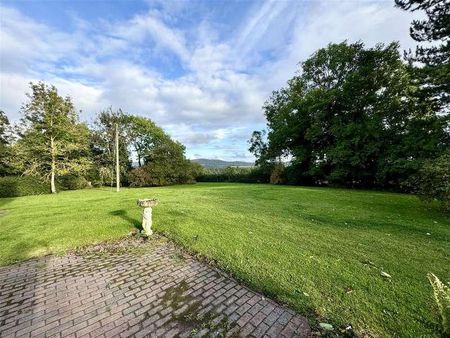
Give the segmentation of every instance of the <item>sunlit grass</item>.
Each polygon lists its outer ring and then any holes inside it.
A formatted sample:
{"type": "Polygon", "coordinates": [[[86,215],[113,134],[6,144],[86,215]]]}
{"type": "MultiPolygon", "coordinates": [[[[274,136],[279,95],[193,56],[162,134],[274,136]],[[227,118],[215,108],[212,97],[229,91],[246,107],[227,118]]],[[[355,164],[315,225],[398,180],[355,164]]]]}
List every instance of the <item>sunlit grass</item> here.
{"type": "Polygon", "coordinates": [[[223,268],[254,287],[286,303],[313,319],[319,316],[335,325],[350,324],[360,332],[368,332],[377,336],[417,337],[438,335],[439,315],[433,301],[432,291],[427,279],[427,273],[432,272],[446,281],[450,275],[450,222],[448,216],[420,202],[413,196],[398,194],[340,189],[236,184],[199,184],[159,188],[137,189],[123,189],[119,194],[109,189],[100,189],[66,192],[55,195],[32,196],[13,199],[0,199],[0,207],[3,211],[0,217],[0,264],[7,264],[45,253],[62,253],[73,247],[125,236],[132,228],[139,226],[141,211],[136,205],[136,198],[157,197],[161,202],[154,210],[154,228],[172,238],[191,250],[214,260],[223,268]],[[391,279],[382,278],[381,270],[391,275],[391,279]]]}

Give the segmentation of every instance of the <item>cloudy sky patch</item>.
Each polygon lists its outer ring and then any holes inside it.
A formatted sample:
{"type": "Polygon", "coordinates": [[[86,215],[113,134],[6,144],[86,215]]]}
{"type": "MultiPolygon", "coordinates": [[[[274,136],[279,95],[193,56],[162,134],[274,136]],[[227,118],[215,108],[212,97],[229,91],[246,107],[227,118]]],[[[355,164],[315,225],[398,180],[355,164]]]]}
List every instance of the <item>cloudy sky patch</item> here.
{"type": "Polygon", "coordinates": [[[1,0],[0,5],[0,107],[13,120],[20,118],[20,107],[25,100],[29,82],[41,80],[56,85],[63,95],[70,95],[77,107],[82,110],[81,119],[91,123],[98,112],[110,106],[132,113],[149,117],[168,131],[173,137],[186,145],[188,158],[201,157],[231,160],[251,160],[247,143],[252,131],[264,127],[264,117],[261,107],[272,91],[282,87],[298,68],[298,64],[316,50],[332,42],[363,40],[369,47],[380,42],[399,41],[404,49],[415,46],[407,33],[413,15],[393,7],[393,1],[172,1],[9,1],[1,0]]]}

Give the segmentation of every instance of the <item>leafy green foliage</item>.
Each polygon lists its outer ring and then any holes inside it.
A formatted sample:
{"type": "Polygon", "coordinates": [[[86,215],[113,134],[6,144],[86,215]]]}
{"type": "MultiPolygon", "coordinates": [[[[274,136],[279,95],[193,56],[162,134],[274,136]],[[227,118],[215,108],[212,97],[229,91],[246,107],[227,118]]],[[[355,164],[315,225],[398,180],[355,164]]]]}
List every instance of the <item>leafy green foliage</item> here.
{"type": "Polygon", "coordinates": [[[5,113],[0,110],[0,155],[1,153],[0,160],[0,176],[14,175],[16,172],[13,165],[14,161],[14,153],[12,147],[10,143],[11,133],[11,127],[8,119],[5,113]]]}
{"type": "Polygon", "coordinates": [[[153,178],[150,174],[149,170],[143,167],[139,167],[134,169],[130,171],[129,177],[130,187],[146,187],[154,185],[157,185],[157,180],[153,178]]]}
{"type": "Polygon", "coordinates": [[[263,141],[263,134],[253,133],[250,149],[258,156],[258,163],[273,163],[282,158],[291,160],[286,172],[287,184],[314,184],[327,183],[351,186],[364,186],[399,187],[400,183],[418,170],[424,160],[437,157],[450,144],[447,129],[448,117],[436,114],[432,108],[415,96],[418,88],[406,65],[402,61],[398,52],[398,45],[394,43],[385,46],[381,44],[367,50],[361,42],[349,44],[345,43],[331,44],[327,47],[319,50],[303,63],[300,74],[289,80],[287,87],[273,93],[264,108],[268,128],[267,143],[263,141]]]}
{"type": "Polygon", "coordinates": [[[270,179],[270,168],[256,167],[225,167],[227,168],[206,169],[197,177],[197,181],[202,182],[227,182],[250,183],[268,183],[270,179]]]}
{"type": "Polygon", "coordinates": [[[48,194],[50,190],[47,184],[41,180],[35,177],[27,176],[6,176],[4,177],[0,177],[0,198],[9,197],[17,197],[22,196],[33,195],[48,194]]]}
{"type": "Polygon", "coordinates": [[[75,174],[69,174],[67,175],[61,176],[58,181],[59,185],[64,189],[69,190],[75,190],[87,188],[89,184],[86,178],[83,176],[75,174]]]}
{"type": "Polygon", "coordinates": [[[184,155],[184,147],[180,143],[169,140],[169,141],[158,145],[151,149],[145,159],[146,165],[132,170],[129,178],[131,186],[141,187],[144,186],[161,186],[174,184],[191,183],[195,182],[195,179],[202,170],[201,166],[186,159],[184,155]]]}
{"type": "Polygon", "coordinates": [[[410,28],[410,35],[415,41],[425,43],[416,47],[415,55],[409,54],[408,59],[412,62],[420,62],[424,66],[413,69],[419,78],[422,85],[421,89],[426,97],[433,101],[437,108],[448,114],[450,107],[450,2],[446,0],[395,0],[396,6],[405,10],[414,11],[423,11],[426,16],[426,20],[414,20],[410,28]]]}
{"type": "Polygon", "coordinates": [[[444,209],[450,212],[450,152],[446,152],[441,156],[433,160],[425,162],[419,173],[412,178],[409,183],[422,198],[429,201],[437,200],[441,203],[444,209]]]}
{"type": "Polygon", "coordinates": [[[130,156],[128,146],[127,125],[129,116],[120,109],[114,111],[111,107],[98,114],[93,127],[90,146],[91,148],[91,154],[94,164],[94,170],[90,172],[90,178],[94,181],[98,181],[104,184],[106,183],[113,184],[115,175],[115,139],[116,125],[117,123],[119,134],[119,162],[120,180],[123,184],[127,184],[128,178],[128,172],[131,168],[130,156]]]}
{"type": "Polygon", "coordinates": [[[139,167],[148,161],[148,157],[153,148],[161,145],[166,142],[170,142],[170,137],[150,119],[139,116],[129,115],[126,119],[127,138],[137,157],[139,167]]]}
{"type": "Polygon", "coordinates": [[[119,142],[120,147],[119,151],[120,167],[122,177],[121,181],[126,183],[133,187],[156,186],[193,182],[199,169],[199,165],[192,163],[185,158],[185,147],[180,143],[173,140],[159,127],[150,119],[125,113],[120,110],[116,111],[110,109],[99,114],[96,123],[96,127],[92,141],[92,148],[97,170],[94,176],[94,180],[103,184],[113,182],[113,170],[108,168],[114,168],[114,146],[115,124],[119,126],[120,131],[119,142]],[[137,156],[138,168],[132,169],[132,155],[137,156]]]}
{"type": "Polygon", "coordinates": [[[266,131],[264,130],[262,131],[254,131],[249,141],[248,142],[250,146],[248,150],[255,156],[256,160],[255,164],[258,165],[262,163],[263,163],[267,156],[267,146],[265,138],[266,136],[266,131]]]}
{"type": "Polygon", "coordinates": [[[10,123],[9,125],[9,120],[4,112],[0,110],[0,144],[7,144],[8,142],[7,138],[7,133],[10,123]]]}
{"type": "Polygon", "coordinates": [[[51,182],[51,191],[56,192],[55,179],[60,175],[85,172],[90,167],[89,154],[89,131],[86,125],[79,122],[77,113],[70,98],[59,96],[56,87],[47,85],[42,82],[36,84],[30,83],[31,93],[27,95],[29,100],[22,108],[24,116],[22,122],[22,131],[19,139],[14,145],[15,154],[19,163],[19,171],[28,175],[36,176],[51,182]]]}
{"type": "Polygon", "coordinates": [[[130,186],[136,187],[151,186],[161,186],[174,184],[193,183],[203,168],[198,164],[187,160],[185,156],[185,147],[180,143],[171,139],[161,128],[157,127],[152,120],[141,117],[133,116],[129,116],[128,121],[128,133],[130,141],[137,155],[138,159],[139,168],[131,170],[129,178],[130,186]]]}

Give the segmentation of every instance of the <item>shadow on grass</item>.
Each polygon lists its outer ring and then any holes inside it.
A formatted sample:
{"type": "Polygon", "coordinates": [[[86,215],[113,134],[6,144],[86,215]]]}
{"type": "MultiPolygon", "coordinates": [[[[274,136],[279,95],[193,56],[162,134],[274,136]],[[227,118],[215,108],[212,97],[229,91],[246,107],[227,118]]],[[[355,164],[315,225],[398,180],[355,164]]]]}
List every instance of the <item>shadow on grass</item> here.
{"type": "Polygon", "coordinates": [[[129,216],[126,210],[124,209],[119,209],[121,210],[116,210],[109,213],[109,214],[113,216],[117,216],[129,223],[131,223],[138,231],[142,230],[142,225],[140,220],[129,216]]]}
{"type": "Polygon", "coordinates": [[[0,217],[6,215],[7,211],[6,209],[2,209],[9,203],[11,202],[16,198],[9,197],[7,198],[0,198],[0,217]]]}
{"type": "Polygon", "coordinates": [[[9,242],[15,240],[17,243],[11,246],[3,253],[2,262],[0,266],[10,265],[19,262],[26,261],[33,258],[43,255],[52,253],[49,249],[49,242],[41,240],[36,240],[29,241],[21,240],[17,241],[17,240],[7,236],[0,238],[0,242],[3,241],[9,242]]]}

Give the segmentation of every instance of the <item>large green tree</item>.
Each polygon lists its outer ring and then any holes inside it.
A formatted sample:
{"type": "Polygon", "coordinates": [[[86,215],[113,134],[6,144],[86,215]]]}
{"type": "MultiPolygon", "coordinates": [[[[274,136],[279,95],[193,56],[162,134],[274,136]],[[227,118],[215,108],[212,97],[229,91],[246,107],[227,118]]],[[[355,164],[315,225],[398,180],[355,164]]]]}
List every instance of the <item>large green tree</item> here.
{"type": "Polygon", "coordinates": [[[115,153],[114,147],[115,125],[119,126],[119,149],[120,169],[123,179],[133,186],[140,186],[163,185],[178,183],[184,183],[193,180],[194,172],[199,169],[184,157],[185,147],[180,143],[171,139],[166,133],[149,118],[124,113],[120,109],[116,111],[109,109],[98,114],[92,140],[92,147],[98,174],[104,183],[105,178],[112,179],[113,173],[115,153]],[[137,158],[138,168],[132,169],[132,158],[137,158]]]}
{"type": "Polygon", "coordinates": [[[163,142],[159,143],[153,147],[145,157],[145,164],[141,167],[134,169],[130,174],[130,181],[133,186],[160,186],[174,184],[179,184],[193,182],[196,177],[200,175],[203,171],[200,165],[192,162],[185,157],[185,148],[181,143],[168,139],[163,142]]]}
{"type": "Polygon", "coordinates": [[[0,145],[7,144],[8,142],[8,135],[7,137],[8,130],[10,126],[9,120],[5,113],[3,113],[5,112],[0,110],[0,145]]]}
{"type": "Polygon", "coordinates": [[[12,166],[13,158],[13,154],[10,140],[11,138],[11,128],[10,123],[8,118],[4,112],[0,110],[0,176],[5,176],[14,173],[12,166]]]}
{"type": "Polygon", "coordinates": [[[31,93],[27,94],[29,101],[22,108],[23,116],[20,137],[15,145],[21,169],[23,173],[42,177],[49,180],[51,193],[56,193],[56,179],[58,175],[83,172],[90,166],[88,145],[89,135],[88,127],[78,121],[78,116],[70,97],[63,97],[59,95],[56,87],[47,85],[41,81],[37,83],[30,83],[31,93]]]}
{"type": "Polygon", "coordinates": [[[283,158],[292,162],[285,172],[290,183],[315,183],[322,181],[348,185],[371,186],[397,186],[407,177],[418,170],[422,161],[439,155],[448,144],[448,136],[445,132],[446,118],[435,113],[432,106],[414,96],[418,88],[411,76],[408,66],[401,60],[396,43],[367,48],[360,42],[351,44],[345,43],[331,44],[326,48],[320,49],[301,65],[301,71],[288,82],[288,86],[274,92],[264,106],[268,130],[268,144],[261,144],[261,135],[254,134],[251,148],[261,163],[283,158]]]}
{"type": "Polygon", "coordinates": [[[116,125],[118,126],[119,138],[119,170],[122,182],[126,182],[127,174],[131,167],[130,155],[128,149],[129,140],[127,135],[128,121],[129,116],[120,109],[115,111],[111,107],[97,114],[92,133],[91,146],[95,168],[93,176],[99,178],[102,183],[109,180],[112,185],[115,169],[115,143],[116,125]]]}
{"type": "Polygon", "coordinates": [[[158,127],[151,119],[140,116],[130,115],[127,119],[126,127],[127,131],[127,137],[132,150],[135,154],[137,158],[139,168],[143,165],[145,160],[149,155],[153,148],[165,142],[169,142],[169,136],[164,132],[162,128],[158,127]]]}
{"type": "Polygon", "coordinates": [[[426,19],[418,20],[413,21],[410,28],[410,34],[413,39],[420,43],[417,47],[415,53],[409,54],[408,59],[412,62],[418,62],[422,65],[413,69],[420,79],[425,97],[432,100],[438,108],[449,114],[450,96],[450,1],[446,0],[395,0],[396,6],[405,10],[414,11],[420,11],[426,15],[426,19]]]}
{"type": "Polygon", "coordinates": [[[130,154],[134,155],[138,161],[138,168],[131,170],[129,179],[131,186],[147,186],[164,185],[189,182],[194,180],[201,170],[198,166],[186,159],[185,154],[185,147],[181,143],[174,140],[150,119],[140,116],[130,115],[126,115],[125,122],[126,137],[130,154]]]}

